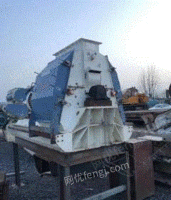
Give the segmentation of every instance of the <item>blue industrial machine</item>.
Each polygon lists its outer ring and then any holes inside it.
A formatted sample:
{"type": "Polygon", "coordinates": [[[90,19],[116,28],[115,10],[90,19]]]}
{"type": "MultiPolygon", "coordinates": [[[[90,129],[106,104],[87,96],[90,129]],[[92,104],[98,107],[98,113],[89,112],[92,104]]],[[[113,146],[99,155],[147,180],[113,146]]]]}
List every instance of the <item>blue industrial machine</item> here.
{"type": "MultiPolygon", "coordinates": [[[[121,103],[122,95],[118,78],[115,68],[112,66],[107,57],[100,54],[99,49],[100,42],[93,41],[81,38],[67,47],[58,52],[54,55],[56,58],[48,64],[46,68],[40,73],[37,76],[34,86],[26,88],[16,88],[8,92],[7,97],[7,105],[3,107],[3,111],[12,118],[19,119],[15,125],[28,127],[30,137],[38,136],[48,138],[51,144],[55,144],[60,147],[63,151],[69,152],[109,145],[114,143],[117,141],[124,141],[129,139],[132,133],[132,127],[125,126],[125,116],[123,111],[123,107],[121,103]],[[27,122],[24,125],[23,121],[27,122]]],[[[15,136],[14,134],[7,129],[6,133],[15,136]]]]}
{"type": "Polygon", "coordinates": [[[7,103],[6,103],[2,106],[2,110],[12,119],[17,119],[15,120],[21,119],[28,118],[29,110],[26,104],[26,98],[28,94],[32,89],[34,87],[30,87],[26,88],[15,88],[9,91],[8,92],[6,97],[7,103]]]}
{"type": "MultiPolygon", "coordinates": [[[[19,168],[18,145],[22,146],[34,157],[37,170],[41,173],[49,171],[56,176],[58,169],[60,174],[60,199],[70,199],[70,187],[63,182],[72,174],[79,175],[83,172],[94,171],[90,167],[90,162],[102,160],[107,167],[114,166],[119,166],[122,159],[130,163],[130,167],[128,175],[134,173],[131,179],[131,184],[128,182],[132,189],[128,188],[127,192],[136,197],[142,196],[142,186],[144,187],[142,179],[137,176],[138,172],[142,172],[142,176],[150,178],[148,182],[152,185],[153,176],[152,169],[152,162],[148,163],[148,167],[144,166],[140,161],[140,156],[146,155],[148,162],[151,158],[151,142],[140,140],[129,141],[127,146],[124,142],[129,140],[132,134],[132,126],[125,125],[125,115],[123,110],[121,89],[116,70],[109,61],[107,56],[102,55],[99,51],[100,42],[84,39],[81,38],[58,52],[54,54],[55,59],[49,63],[37,76],[34,85],[27,88],[15,88],[9,91],[7,95],[7,103],[1,107],[3,111],[10,119],[10,123],[6,126],[5,135],[7,141],[13,142],[16,182],[19,183],[19,168]],[[138,187],[136,194],[134,189],[138,187]],[[114,158],[118,158],[117,163],[114,158]],[[144,148],[146,153],[144,155],[144,148]]],[[[164,130],[170,124],[171,116],[170,112],[162,117],[164,124],[160,123],[162,119],[159,119],[157,125],[164,130]]],[[[122,182],[128,181],[128,177],[123,178],[106,171],[111,177],[112,188],[120,178],[122,182]]],[[[152,194],[151,190],[147,192],[144,189],[145,197],[152,194]]],[[[122,186],[126,191],[126,185],[122,185],[115,188],[115,192],[122,186]]],[[[100,163],[101,168],[106,166],[100,163]]],[[[119,172],[119,169],[112,172],[119,172]]],[[[169,134],[171,130],[169,127],[169,134]]]]}

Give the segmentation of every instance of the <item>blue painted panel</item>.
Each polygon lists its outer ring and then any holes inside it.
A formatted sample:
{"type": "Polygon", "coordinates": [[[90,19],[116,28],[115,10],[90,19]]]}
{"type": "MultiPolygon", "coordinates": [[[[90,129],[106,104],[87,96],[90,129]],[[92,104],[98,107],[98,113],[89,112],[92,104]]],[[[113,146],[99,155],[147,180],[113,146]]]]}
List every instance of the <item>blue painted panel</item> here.
{"type": "Polygon", "coordinates": [[[51,124],[51,129],[56,130],[55,132],[58,133],[57,128],[59,124],[62,110],[62,105],[59,100],[64,99],[64,98],[67,86],[69,76],[70,68],[64,61],[68,60],[71,64],[73,56],[73,52],[69,52],[69,53],[57,58],[53,61],[49,63],[47,67],[37,76],[36,82],[34,87],[33,92],[31,103],[32,107],[32,115],[35,116],[30,118],[34,119],[31,124],[34,124],[33,121],[49,121],[51,124]]]}
{"type": "Polygon", "coordinates": [[[36,120],[37,118],[37,121],[47,120],[47,121],[52,119],[52,112],[54,107],[53,104],[53,97],[48,96],[50,97],[39,98],[41,99],[36,99],[32,100],[33,111],[35,114],[34,113],[36,120]]]}
{"type": "Polygon", "coordinates": [[[26,97],[28,93],[31,89],[32,88],[15,88],[9,91],[8,92],[8,93],[6,97],[7,101],[9,101],[22,102],[26,100],[26,97]]]}
{"type": "Polygon", "coordinates": [[[114,89],[116,93],[116,97],[118,104],[119,112],[120,112],[123,123],[125,124],[126,119],[122,103],[122,94],[120,84],[117,73],[115,69],[108,60],[111,70],[111,75],[114,88],[114,89]]]}
{"type": "MultiPolygon", "coordinates": [[[[58,68],[58,72],[56,81],[54,91],[54,107],[52,120],[51,125],[51,129],[54,134],[58,134],[59,132],[59,128],[61,115],[63,106],[62,102],[64,99],[67,87],[68,79],[69,79],[70,69],[71,68],[64,64],[60,64],[58,68]]],[[[71,64],[73,57],[73,52],[72,52],[67,56],[66,60],[70,62],[71,64]]]]}
{"type": "Polygon", "coordinates": [[[28,109],[26,105],[24,104],[6,104],[8,105],[4,106],[5,111],[7,115],[11,116],[13,118],[18,118],[23,119],[28,117],[28,109]]]}

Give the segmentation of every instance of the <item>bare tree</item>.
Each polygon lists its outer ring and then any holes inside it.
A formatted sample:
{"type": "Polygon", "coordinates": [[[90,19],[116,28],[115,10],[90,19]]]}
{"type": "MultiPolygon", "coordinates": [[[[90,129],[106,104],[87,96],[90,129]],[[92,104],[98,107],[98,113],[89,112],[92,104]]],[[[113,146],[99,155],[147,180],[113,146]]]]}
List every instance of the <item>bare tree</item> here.
{"type": "Polygon", "coordinates": [[[142,71],[140,78],[140,83],[144,93],[151,98],[154,98],[155,94],[156,88],[159,82],[159,77],[157,72],[155,66],[151,65],[153,66],[148,66],[147,68],[142,71]]]}

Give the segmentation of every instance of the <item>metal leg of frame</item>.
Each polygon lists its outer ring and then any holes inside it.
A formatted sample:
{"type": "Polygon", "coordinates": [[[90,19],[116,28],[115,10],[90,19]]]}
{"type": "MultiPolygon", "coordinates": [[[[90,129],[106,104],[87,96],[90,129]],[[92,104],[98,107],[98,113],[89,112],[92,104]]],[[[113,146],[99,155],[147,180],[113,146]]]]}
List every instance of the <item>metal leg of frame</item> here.
{"type": "Polygon", "coordinates": [[[127,199],[130,200],[131,200],[131,193],[130,180],[130,175],[131,177],[130,170],[130,164],[129,157],[129,153],[130,152],[126,151],[126,161],[129,165],[129,167],[127,169],[127,199]]]}
{"type": "Polygon", "coordinates": [[[18,144],[14,143],[13,144],[13,148],[14,162],[15,174],[15,178],[16,184],[19,188],[20,186],[20,174],[19,161],[18,146],[18,144]]]}
{"type": "Polygon", "coordinates": [[[69,177],[70,175],[70,167],[64,167],[60,165],[59,166],[59,170],[60,186],[60,200],[70,200],[71,198],[70,185],[70,181],[68,184],[65,182],[65,178],[69,177]]]}

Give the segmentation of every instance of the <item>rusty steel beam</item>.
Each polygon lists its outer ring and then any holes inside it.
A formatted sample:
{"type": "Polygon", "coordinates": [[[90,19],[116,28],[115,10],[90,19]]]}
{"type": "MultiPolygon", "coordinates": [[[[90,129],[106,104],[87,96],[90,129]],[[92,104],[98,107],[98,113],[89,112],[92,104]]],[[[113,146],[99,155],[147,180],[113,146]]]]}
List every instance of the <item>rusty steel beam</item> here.
{"type": "Polygon", "coordinates": [[[127,144],[128,150],[129,150],[130,170],[130,181],[131,195],[131,199],[141,200],[146,198],[149,197],[154,194],[155,189],[154,182],[154,175],[152,157],[152,145],[151,141],[140,140],[132,139],[127,144]]]}

